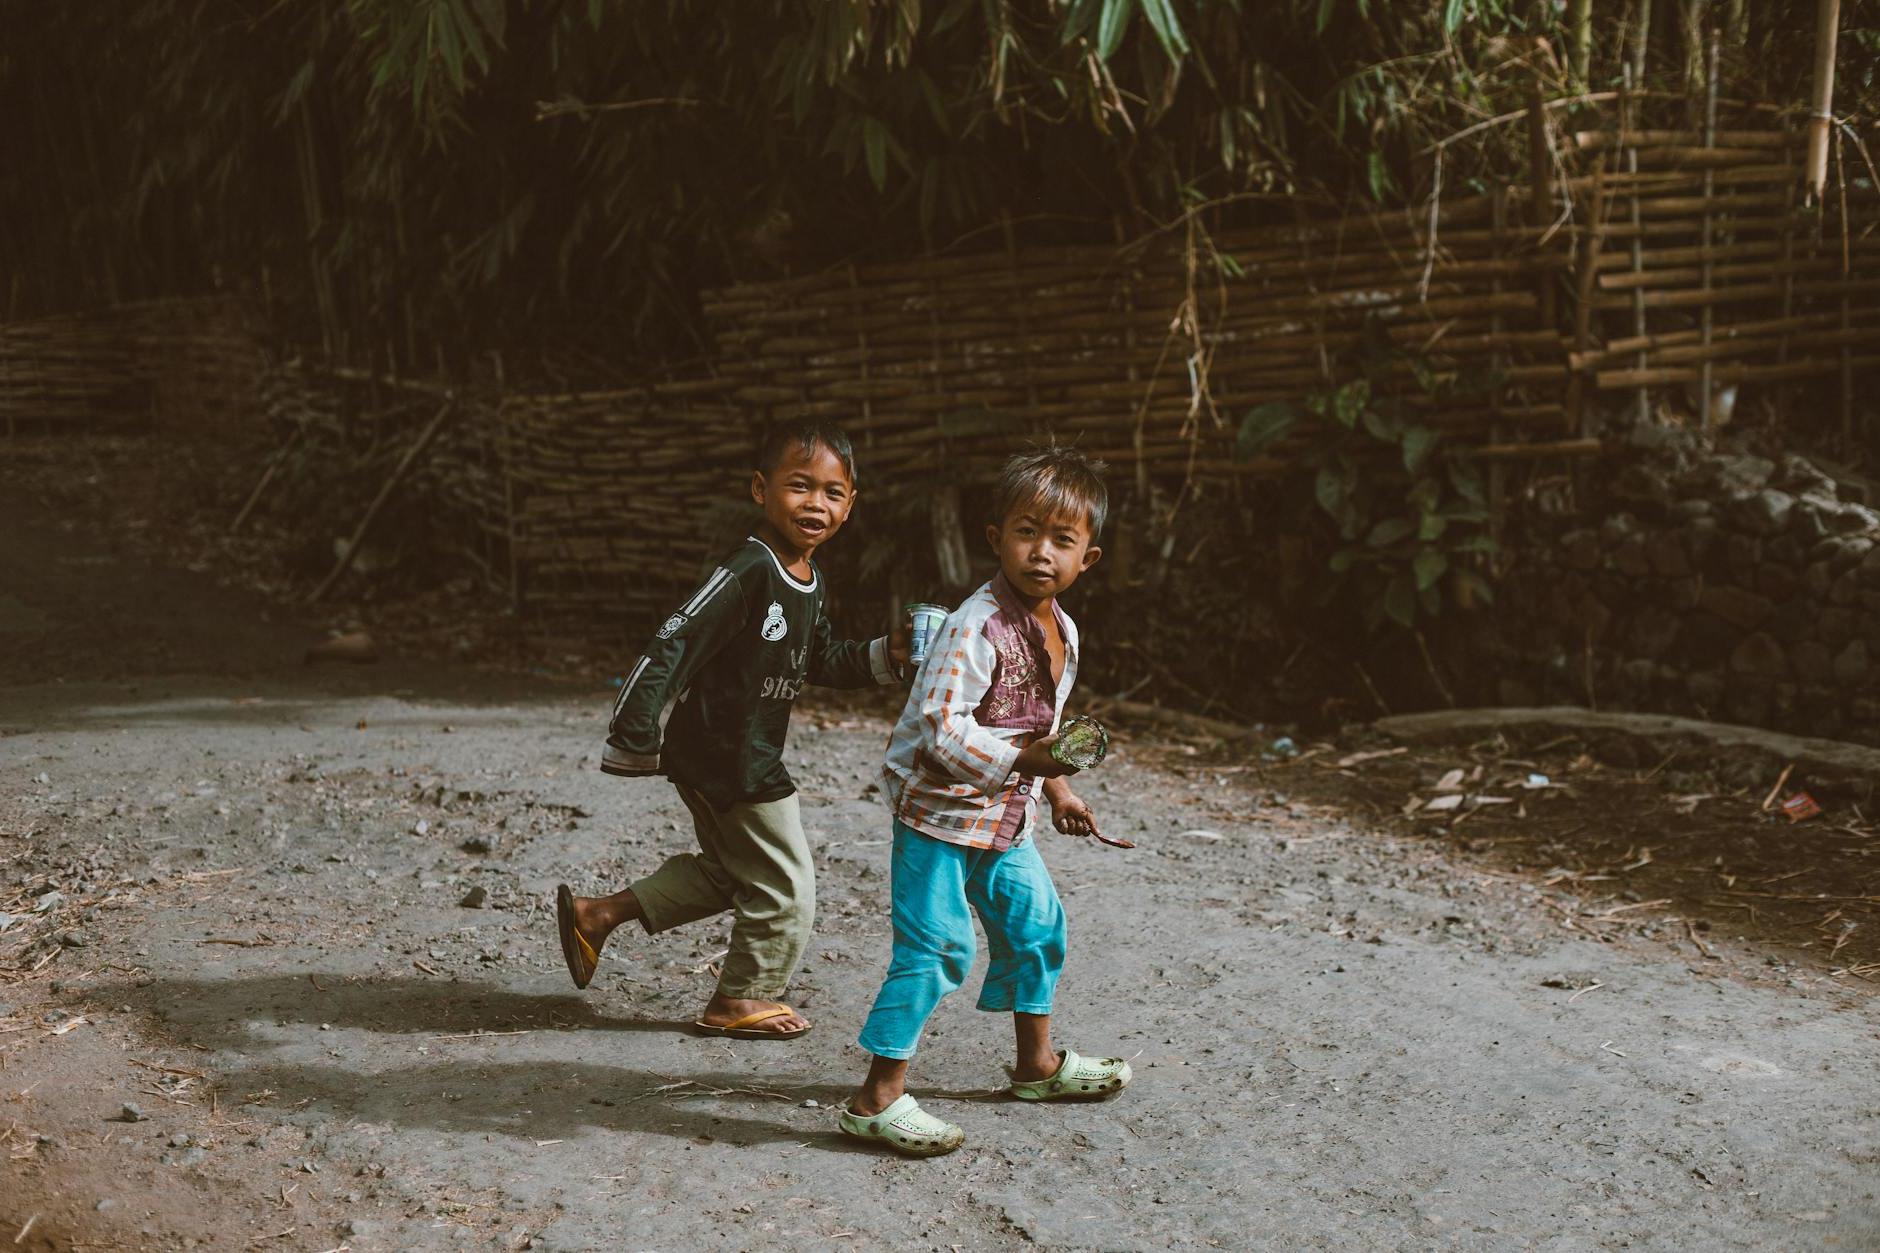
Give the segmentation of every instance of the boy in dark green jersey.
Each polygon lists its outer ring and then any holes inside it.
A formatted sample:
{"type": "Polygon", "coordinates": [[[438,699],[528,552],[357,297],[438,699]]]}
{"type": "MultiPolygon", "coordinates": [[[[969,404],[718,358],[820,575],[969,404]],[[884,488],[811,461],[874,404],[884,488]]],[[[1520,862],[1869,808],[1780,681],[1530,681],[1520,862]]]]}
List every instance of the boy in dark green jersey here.
{"type": "Polygon", "coordinates": [[[845,689],[895,681],[907,662],[907,628],[870,642],[836,640],[824,612],[825,588],[812,554],[846,522],[854,500],[853,455],[847,436],[832,426],[813,424],[774,433],[762,446],[750,489],[765,519],[664,623],[625,679],[613,712],[601,769],[622,776],[663,774],[675,784],[694,819],[700,852],[679,854],[625,890],[606,897],[576,898],[565,884],[558,889],[558,921],[564,955],[577,987],[588,986],[607,936],[623,922],[638,921],[652,934],[733,909],[736,916],[718,987],[694,1025],[703,1033],[765,1039],[793,1038],[809,1030],[809,1022],[778,1001],[799,961],[814,922],[814,871],[793,785],[781,759],[792,704],[805,682],[845,689]]]}

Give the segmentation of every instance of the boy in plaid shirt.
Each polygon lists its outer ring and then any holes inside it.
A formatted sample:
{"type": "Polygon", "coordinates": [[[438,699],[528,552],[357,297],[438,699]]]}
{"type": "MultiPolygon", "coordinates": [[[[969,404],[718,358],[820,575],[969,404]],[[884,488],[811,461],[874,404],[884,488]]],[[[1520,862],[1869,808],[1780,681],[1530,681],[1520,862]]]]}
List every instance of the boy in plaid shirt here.
{"type": "Polygon", "coordinates": [[[991,958],[978,1008],[1013,1013],[1018,1047],[1010,1091],[1025,1101],[1108,1096],[1120,1091],[1132,1078],[1126,1061],[1085,1057],[1052,1046],[1049,1014],[1066,949],[1064,912],[1032,836],[1037,795],[1042,791],[1060,833],[1102,837],[1089,807],[1073,793],[1050,749],[1078,664],[1078,630],[1056,599],[1101,557],[1096,542],[1108,508],[1102,467],[1073,449],[1052,448],[1011,458],[1002,471],[988,538],[999,557],[1001,571],[954,612],[937,634],[893,734],[882,774],[895,815],[892,872],[893,956],[859,1042],[874,1057],[866,1078],[839,1118],[842,1131],[917,1157],[947,1153],[964,1141],[962,1129],[925,1113],[905,1090],[906,1071],[925,1023],[942,998],[963,984],[976,948],[969,904],[985,927],[991,958]]]}

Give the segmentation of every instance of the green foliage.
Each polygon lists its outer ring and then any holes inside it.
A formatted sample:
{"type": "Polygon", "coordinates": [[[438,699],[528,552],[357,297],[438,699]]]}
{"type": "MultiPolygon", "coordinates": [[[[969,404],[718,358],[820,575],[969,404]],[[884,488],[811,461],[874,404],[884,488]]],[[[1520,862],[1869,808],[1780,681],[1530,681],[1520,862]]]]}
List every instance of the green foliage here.
{"type": "MultiPolygon", "coordinates": [[[[604,372],[630,343],[641,357],[693,357],[703,337],[695,296],[700,286],[976,239],[1007,214],[1025,231],[1054,238],[1114,239],[1117,219],[1138,231],[1200,203],[1233,200],[1242,214],[1294,192],[1332,203],[1412,203],[1428,190],[1430,143],[1523,103],[1531,36],[1557,36],[1558,6],[1488,0],[1393,5],[1376,0],[754,0],[346,0],[338,4],[125,0],[116,4],[11,4],[0,52],[0,120],[11,177],[0,182],[0,261],[13,314],[180,292],[260,275],[296,338],[335,336],[350,355],[461,356],[481,347],[585,351],[604,372]]],[[[1807,24],[1771,9],[1733,65],[1784,86],[1806,80],[1807,24]]],[[[1446,185],[1463,188],[1521,160],[1521,128],[1490,127],[1446,155],[1446,185]]],[[[1593,87],[1617,76],[1621,6],[1600,6],[1593,87]]],[[[1844,57],[1845,110],[1875,91],[1871,58],[1844,57]]],[[[1667,48],[1654,61],[1661,82],[1677,75],[1667,48]]],[[[1770,91],[1726,84],[1726,94],[1773,100],[1770,91]]],[[[1870,48],[1872,31],[1854,25],[1848,48],[1870,48]]]]}
{"type": "Polygon", "coordinates": [[[1481,475],[1464,451],[1445,447],[1441,435],[1418,417],[1496,388],[1500,380],[1492,375],[1452,376],[1435,371],[1428,359],[1395,347],[1375,321],[1368,323],[1358,352],[1336,362],[1335,382],[1294,402],[1270,401],[1253,408],[1243,417],[1236,444],[1239,457],[1250,458],[1289,442],[1288,458],[1305,472],[1289,474],[1286,484],[1311,483],[1312,501],[1330,533],[1327,600],[1352,595],[1370,629],[1410,628],[1453,602],[1487,603],[1493,595],[1480,567],[1497,550],[1488,530],[1488,504],[1481,475]]]}

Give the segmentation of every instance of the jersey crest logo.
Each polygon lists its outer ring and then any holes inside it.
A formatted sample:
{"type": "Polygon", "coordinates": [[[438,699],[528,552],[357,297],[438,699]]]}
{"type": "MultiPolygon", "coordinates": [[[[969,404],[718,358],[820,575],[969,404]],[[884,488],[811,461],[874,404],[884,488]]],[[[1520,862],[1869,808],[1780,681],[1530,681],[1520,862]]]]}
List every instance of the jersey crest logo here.
{"type": "Polygon", "coordinates": [[[761,637],[767,641],[774,642],[782,639],[787,633],[788,625],[780,602],[773,601],[760,628],[761,637]]]}
{"type": "Polygon", "coordinates": [[[687,620],[684,615],[676,613],[669,617],[657,633],[658,639],[668,639],[682,627],[684,626],[687,620]]]}

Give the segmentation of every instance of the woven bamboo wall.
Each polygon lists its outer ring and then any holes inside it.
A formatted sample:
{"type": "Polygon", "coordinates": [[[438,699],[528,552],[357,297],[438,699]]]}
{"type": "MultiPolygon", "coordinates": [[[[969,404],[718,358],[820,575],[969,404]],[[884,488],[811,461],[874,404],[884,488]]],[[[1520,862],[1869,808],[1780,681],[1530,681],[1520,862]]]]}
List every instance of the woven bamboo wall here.
{"type": "Polygon", "coordinates": [[[737,384],[728,394],[763,423],[814,416],[842,421],[865,447],[874,472],[890,477],[925,470],[939,453],[968,477],[1028,439],[1067,438],[1156,478],[1215,477],[1273,469],[1273,463],[1236,464],[1230,450],[1241,412],[1257,403],[1323,386],[1322,355],[1356,343],[1367,316],[1381,320],[1398,343],[1427,351],[1439,369],[1497,362],[1513,390],[1500,406],[1432,415],[1439,425],[1484,433],[1497,423],[1545,427],[1560,420],[1559,396],[1516,402],[1520,390],[1562,378],[1562,336],[1541,322],[1538,292],[1567,262],[1562,250],[1534,248],[1535,231],[1494,226],[1494,202],[1485,198],[1444,205],[1442,246],[1432,262],[1422,254],[1419,222],[1406,215],[1350,218],[1321,225],[1225,233],[1212,240],[1229,269],[1199,251],[1192,269],[1188,241],[1178,234],[1132,248],[1084,247],[1001,252],[838,271],[789,281],[739,285],[711,294],[705,305],[718,339],[720,377],[737,384]],[[1203,369],[1208,397],[1196,404],[1203,369]],[[1193,327],[1174,325],[1187,308],[1193,327]]]}
{"type": "Polygon", "coordinates": [[[1841,167],[1819,212],[1798,204],[1803,150],[1799,131],[1718,130],[1707,144],[1691,132],[1611,129],[1579,132],[1574,146],[1589,158],[1605,158],[1604,173],[1576,181],[1579,205],[1594,227],[1592,306],[1604,340],[1579,347],[1574,367],[1594,371],[1597,387],[1606,390],[1710,383],[1713,387],[1782,381],[1880,367],[1880,210],[1870,181],[1846,187],[1847,170],[1841,167]]]}
{"type": "Polygon", "coordinates": [[[148,302],[0,325],[0,431],[10,433],[153,425],[166,430],[212,429],[252,417],[266,360],[260,340],[239,302],[221,297],[148,302]]]}

